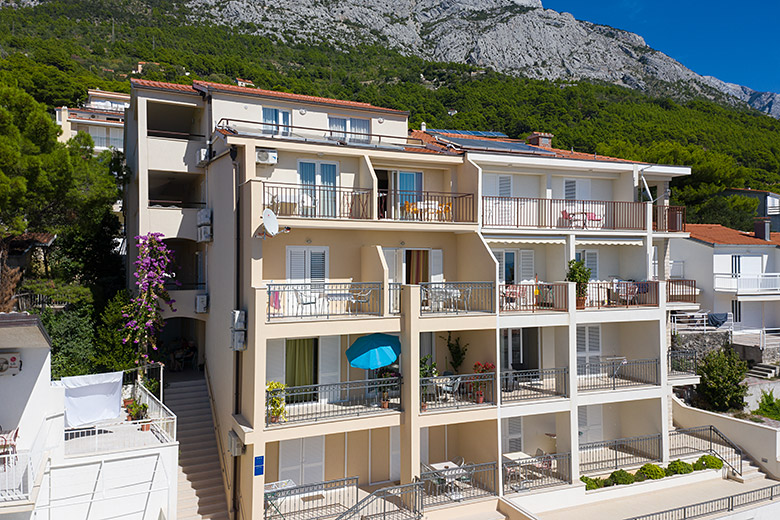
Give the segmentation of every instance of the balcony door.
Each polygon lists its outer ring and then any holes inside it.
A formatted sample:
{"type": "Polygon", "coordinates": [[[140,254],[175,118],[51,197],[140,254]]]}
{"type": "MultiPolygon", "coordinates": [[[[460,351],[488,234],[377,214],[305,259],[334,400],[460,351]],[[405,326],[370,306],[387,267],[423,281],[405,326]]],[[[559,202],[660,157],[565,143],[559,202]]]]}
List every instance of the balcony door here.
{"type": "MultiPolygon", "coordinates": [[[[302,387],[314,385],[336,384],[340,382],[340,368],[342,363],[341,336],[321,336],[314,338],[305,338],[268,340],[266,350],[266,382],[275,381],[283,383],[289,387],[302,387]]],[[[330,390],[323,392],[294,392],[287,402],[310,402],[316,400],[326,400],[333,402],[342,399],[340,393],[330,390]]]]}
{"type": "Polygon", "coordinates": [[[314,484],[324,481],[325,437],[321,436],[301,438],[279,441],[279,480],[291,479],[297,485],[314,484]]]}
{"type": "Polygon", "coordinates": [[[322,218],[335,218],[338,214],[337,186],[339,177],[338,164],[334,162],[314,161],[307,161],[301,160],[298,162],[299,182],[302,187],[302,191],[299,203],[301,207],[297,213],[303,216],[322,218]]]}
{"type": "Polygon", "coordinates": [[[388,269],[389,284],[395,283],[413,285],[429,282],[443,282],[443,249],[418,249],[382,248],[388,269]]]}
{"type": "Polygon", "coordinates": [[[541,368],[541,350],[539,328],[523,328],[521,329],[502,329],[500,333],[501,367],[501,371],[535,370],[541,368]]]}
{"type": "MultiPolygon", "coordinates": [[[[513,175],[483,174],[483,211],[485,215],[485,221],[486,225],[495,226],[510,226],[515,227],[520,224],[517,220],[517,210],[515,202],[511,199],[513,191],[513,175]]],[[[522,224],[531,224],[531,222],[522,224]]]]}
{"type": "Polygon", "coordinates": [[[575,260],[584,262],[586,268],[591,269],[590,280],[599,280],[599,258],[598,251],[594,250],[580,250],[575,253],[575,260]]]}
{"type": "Polygon", "coordinates": [[[423,191],[423,173],[410,171],[390,171],[390,183],[389,204],[393,209],[393,218],[401,220],[416,220],[420,219],[422,209],[421,204],[424,198],[423,191]]]}
{"type": "Polygon", "coordinates": [[[523,452],[523,422],[522,417],[510,417],[502,421],[502,454],[508,454],[520,452],[523,452]]]}
{"type": "Polygon", "coordinates": [[[498,262],[499,284],[513,285],[519,283],[527,283],[535,281],[534,250],[493,250],[498,262]]]}
{"type": "Polygon", "coordinates": [[[588,406],[582,406],[578,407],[578,430],[579,444],[581,445],[586,443],[603,441],[603,414],[602,405],[590,405],[588,406]]]}
{"type": "Polygon", "coordinates": [[[578,375],[598,374],[602,351],[601,342],[601,330],[600,325],[577,325],[576,335],[577,365],[577,371],[578,375]]]}

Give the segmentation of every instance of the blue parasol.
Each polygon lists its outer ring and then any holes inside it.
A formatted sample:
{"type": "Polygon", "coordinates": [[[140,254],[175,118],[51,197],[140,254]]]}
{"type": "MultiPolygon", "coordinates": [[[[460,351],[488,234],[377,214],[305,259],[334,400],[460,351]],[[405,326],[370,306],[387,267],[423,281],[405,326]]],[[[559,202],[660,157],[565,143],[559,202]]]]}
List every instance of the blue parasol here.
{"type": "Polygon", "coordinates": [[[376,369],[390,365],[396,361],[401,351],[401,347],[399,338],[391,335],[379,333],[376,333],[358,338],[346,351],[346,355],[352,367],[364,369],[376,369]]]}

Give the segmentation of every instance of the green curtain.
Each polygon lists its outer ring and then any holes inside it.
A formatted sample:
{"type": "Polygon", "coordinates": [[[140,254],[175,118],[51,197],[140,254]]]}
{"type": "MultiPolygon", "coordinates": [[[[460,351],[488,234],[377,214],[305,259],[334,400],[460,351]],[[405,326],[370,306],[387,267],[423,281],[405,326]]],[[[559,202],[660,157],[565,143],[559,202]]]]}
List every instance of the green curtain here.
{"type": "MultiPolygon", "coordinates": [[[[315,339],[310,338],[308,339],[298,339],[286,340],[286,377],[285,382],[288,387],[296,387],[316,384],[315,375],[315,339]]],[[[292,395],[288,397],[288,401],[307,401],[315,398],[315,394],[306,393],[292,395]]]]}

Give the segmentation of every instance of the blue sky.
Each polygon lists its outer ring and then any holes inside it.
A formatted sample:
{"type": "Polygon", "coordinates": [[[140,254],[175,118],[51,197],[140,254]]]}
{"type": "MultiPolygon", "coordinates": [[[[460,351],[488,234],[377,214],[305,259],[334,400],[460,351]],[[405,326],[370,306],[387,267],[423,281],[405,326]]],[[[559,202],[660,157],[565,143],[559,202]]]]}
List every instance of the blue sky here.
{"type": "Polygon", "coordinates": [[[722,80],[747,86],[756,90],[780,92],[780,1],[770,0],[751,2],[683,0],[541,0],[545,8],[568,12],[578,19],[608,25],[636,33],[644,37],[648,45],[667,54],[699,74],[715,76],[722,80]]]}

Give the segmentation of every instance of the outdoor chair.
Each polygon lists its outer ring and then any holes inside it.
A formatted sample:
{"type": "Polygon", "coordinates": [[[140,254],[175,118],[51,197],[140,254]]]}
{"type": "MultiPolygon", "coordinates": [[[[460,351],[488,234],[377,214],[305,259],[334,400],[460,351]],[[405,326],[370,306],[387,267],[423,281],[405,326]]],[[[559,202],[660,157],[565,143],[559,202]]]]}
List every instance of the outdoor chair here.
{"type": "Polygon", "coordinates": [[[309,290],[295,289],[294,292],[297,305],[297,316],[307,316],[303,312],[305,308],[311,309],[310,315],[316,315],[316,309],[319,299],[316,294],[315,294],[309,290]]]}
{"type": "Polygon", "coordinates": [[[593,212],[587,212],[586,215],[585,223],[585,227],[586,227],[591,223],[599,223],[603,220],[602,219],[601,217],[597,216],[597,214],[593,212]]]}
{"type": "Polygon", "coordinates": [[[572,227],[574,222],[574,218],[573,217],[568,211],[562,209],[561,214],[561,219],[566,226],[568,227],[572,227]]]}

